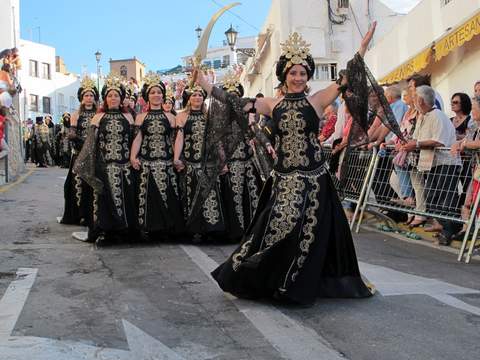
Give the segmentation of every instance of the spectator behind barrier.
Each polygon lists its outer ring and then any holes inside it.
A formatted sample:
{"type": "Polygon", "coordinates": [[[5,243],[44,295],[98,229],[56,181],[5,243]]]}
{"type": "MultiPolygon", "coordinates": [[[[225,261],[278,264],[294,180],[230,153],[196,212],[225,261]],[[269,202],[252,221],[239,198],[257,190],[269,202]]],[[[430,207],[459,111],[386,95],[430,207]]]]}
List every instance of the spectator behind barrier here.
{"type": "Polygon", "coordinates": [[[326,121],[322,129],[321,130],[319,137],[319,141],[323,143],[325,141],[332,136],[335,131],[335,127],[337,120],[337,113],[338,109],[337,104],[338,103],[334,102],[333,103],[326,107],[324,111],[323,115],[326,121]]]}
{"type": "Polygon", "coordinates": [[[476,97],[480,97],[480,80],[478,81],[474,84],[474,96],[476,97]]]}
{"type": "Polygon", "coordinates": [[[4,138],[5,126],[7,119],[6,114],[7,116],[7,108],[2,106],[0,106],[0,159],[1,159],[7,155],[9,150],[8,144],[6,142],[4,138]]]}
{"type": "MultiPolygon", "coordinates": [[[[452,156],[450,152],[442,151],[433,151],[439,147],[451,147],[456,141],[455,127],[445,113],[435,107],[435,91],[429,86],[424,85],[416,88],[415,106],[421,115],[417,121],[417,125],[413,135],[413,139],[401,148],[407,152],[420,151],[416,167],[418,171],[423,173],[425,180],[425,195],[427,211],[433,213],[443,213],[453,211],[458,203],[458,195],[457,188],[461,166],[458,156],[452,156]]],[[[459,231],[459,223],[437,219],[444,228],[439,236],[439,245],[449,245],[453,235],[459,231]]]]}
{"type": "MultiPolygon", "coordinates": [[[[417,73],[417,74],[412,75],[411,77],[407,79],[408,85],[410,87],[418,87],[424,85],[431,86],[431,75],[427,74],[428,75],[422,75],[417,73]]],[[[441,96],[438,92],[434,90],[435,94],[435,107],[438,109],[443,110],[445,109],[443,100],[441,96]]]]}
{"type": "Polygon", "coordinates": [[[454,117],[450,118],[456,130],[457,141],[464,138],[466,134],[468,129],[475,125],[471,119],[470,112],[471,112],[472,104],[470,98],[467,94],[463,93],[455,93],[451,98],[451,110],[455,113],[454,117]]]}
{"type": "MultiPolygon", "coordinates": [[[[466,137],[461,140],[456,142],[452,147],[451,151],[452,155],[459,155],[457,154],[466,150],[480,150],[480,96],[477,96],[472,99],[472,108],[471,115],[476,126],[472,130],[468,132],[466,137]]],[[[473,179],[469,184],[466,197],[465,202],[462,208],[462,218],[466,223],[470,216],[471,209],[478,195],[480,188],[480,168],[477,162],[473,170],[473,179]]],[[[465,223],[461,231],[452,237],[457,240],[462,240],[466,232],[467,224],[465,223]]],[[[477,209],[477,215],[480,213],[477,209]]]]}

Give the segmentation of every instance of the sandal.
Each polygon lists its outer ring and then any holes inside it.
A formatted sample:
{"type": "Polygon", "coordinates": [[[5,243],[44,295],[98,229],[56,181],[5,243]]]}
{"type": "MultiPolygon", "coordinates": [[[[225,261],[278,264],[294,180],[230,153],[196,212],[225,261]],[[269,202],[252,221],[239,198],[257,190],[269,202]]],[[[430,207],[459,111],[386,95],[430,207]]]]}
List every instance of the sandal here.
{"type": "Polygon", "coordinates": [[[420,221],[416,221],[418,222],[413,221],[409,224],[409,228],[412,229],[418,227],[423,227],[427,222],[427,220],[422,220],[420,221]]]}

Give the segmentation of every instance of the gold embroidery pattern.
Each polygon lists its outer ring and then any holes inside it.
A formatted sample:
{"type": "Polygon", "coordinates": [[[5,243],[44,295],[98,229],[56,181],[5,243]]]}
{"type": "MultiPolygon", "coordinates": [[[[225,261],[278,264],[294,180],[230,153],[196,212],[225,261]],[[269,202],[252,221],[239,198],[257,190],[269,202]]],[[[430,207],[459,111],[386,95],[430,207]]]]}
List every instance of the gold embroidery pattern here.
{"type": "MultiPolygon", "coordinates": [[[[273,217],[270,222],[264,240],[265,247],[269,247],[283,239],[292,232],[299,219],[301,214],[300,209],[304,199],[302,194],[305,189],[305,184],[302,178],[297,175],[293,175],[285,177],[281,176],[274,180],[278,179],[277,192],[278,190],[277,198],[273,207],[272,212],[273,217]]],[[[274,177],[276,177],[276,173],[274,173],[274,177]]]]}
{"type": "Polygon", "coordinates": [[[314,150],[314,157],[315,161],[320,162],[322,161],[322,149],[319,141],[318,140],[318,139],[314,132],[310,133],[310,142],[314,150]]]}
{"type": "Polygon", "coordinates": [[[246,167],[247,181],[250,196],[251,200],[250,209],[251,207],[251,214],[250,219],[252,219],[256,208],[257,208],[258,204],[259,198],[258,194],[259,192],[257,181],[254,174],[254,168],[253,163],[249,162],[246,167]]]}
{"type": "Polygon", "coordinates": [[[236,159],[244,159],[247,157],[247,153],[245,152],[245,148],[246,144],[244,142],[240,142],[233,153],[231,157],[231,158],[236,159]]]}
{"type": "Polygon", "coordinates": [[[138,215],[139,223],[140,225],[144,225],[146,221],[146,196],[148,189],[148,180],[150,173],[150,169],[147,165],[143,164],[142,165],[142,169],[140,177],[139,198],[139,210],[138,215]]]}
{"type": "Polygon", "coordinates": [[[186,159],[198,161],[201,160],[205,128],[205,117],[202,115],[190,115],[188,121],[192,122],[191,123],[191,133],[185,134],[185,143],[184,154],[186,159]]]}
{"type": "Polygon", "coordinates": [[[82,140],[86,140],[87,131],[90,124],[91,120],[95,114],[95,111],[84,111],[80,113],[77,128],[79,132],[79,136],[82,140]]]}
{"type": "Polygon", "coordinates": [[[320,186],[318,180],[312,177],[307,178],[307,180],[312,187],[312,190],[308,193],[309,206],[305,213],[305,222],[303,228],[303,239],[300,243],[299,248],[300,246],[301,254],[297,260],[297,269],[292,275],[292,281],[295,281],[297,276],[304,264],[304,263],[308,256],[310,247],[315,240],[314,229],[318,222],[317,220],[316,213],[321,203],[318,200],[318,194],[320,190],[320,186]]]}
{"type": "Polygon", "coordinates": [[[82,182],[80,176],[76,174],[74,177],[75,190],[76,202],[77,206],[79,207],[81,206],[82,188],[82,182]]]}
{"type": "MultiPolygon", "coordinates": [[[[122,153],[122,149],[125,149],[124,138],[122,134],[123,128],[121,121],[117,118],[112,118],[106,126],[107,133],[105,137],[105,145],[106,154],[105,159],[108,161],[123,161],[122,153]]],[[[126,149],[128,152],[128,144],[126,149]]]]}
{"type": "Polygon", "coordinates": [[[250,238],[241,245],[240,249],[237,253],[232,256],[232,267],[234,271],[238,271],[239,268],[241,264],[248,252],[251,246],[253,239],[253,233],[250,238]]]}
{"type": "Polygon", "coordinates": [[[117,166],[114,164],[107,164],[106,170],[111,191],[112,198],[116,209],[117,213],[120,217],[123,216],[122,187],[121,188],[122,181],[121,177],[122,175],[122,171],[121,167],[117,166]]]}
{"type": "Polygon", "coordinates": [[[148,154],[150,158],[154,159],[167,157],[167,145],[165,139],[167,130],[165,126],[161,121],[163,115],[147,115],[152,118],[147,127],[148,139],[144,139],[142,146],[141,154],[144,156],[148,154]]]}
{"type": "Polygon", "coordinates": [[[244,179],[246,169],[245,164],[239,161],[234,161],[228,164],[231,175],[230,179],[232,184],[232,190],[234,194],[233,198],[235,206],[235,210],[241,228],[243,229],[245,228],[244,219],[243,203],[244,187],[244,179]]]}
{"type": "Polygon", "coordinates": [[[306,123],[301,112],[290,109],[282,114],[279,124],[279,128],[284,134],[281,143],[281,148],[284,157],[282,163],[284,168],[304,166],[309,166],[309,160],[306,154],[307,146],[307,139],[305,135],[305,131],[306,123]]]}
{"type": "Polygon", "coordinates": [[[93,220],[95,224],[98,223],[98,194],[95,190],[94,194],[93,205],[93,220]]]}
{"type": "Polygon", "coordinates": [[[166,207],[167,205],[167,193],[166,195],[168,177],[167,176],[167,171],[165,164],[161,163],[157,163],[151,167],[151,171],[156,185],[158,190],[165,205],[166,207]]]}
{"type": "Polygon", "coordinates": [[[211,190],[203,206],[203,214],[205,219],[209,224],[213,225],[219,222],[220,220],[220,216],[219,207],[216,190],[214,189],[212,190],[211,190]]]}

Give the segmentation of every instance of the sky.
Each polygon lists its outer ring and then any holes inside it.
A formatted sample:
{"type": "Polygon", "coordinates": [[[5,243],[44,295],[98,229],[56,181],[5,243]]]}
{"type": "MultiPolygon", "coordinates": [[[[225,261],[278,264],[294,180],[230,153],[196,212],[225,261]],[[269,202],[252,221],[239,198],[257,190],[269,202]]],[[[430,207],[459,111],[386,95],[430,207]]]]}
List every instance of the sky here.
{"type": "MultiPolygon", "coordinates": [[[[89,73],[96,72],[95,53],[98,49],[102,53],[101,64],[104,75],[109,71],[109,59],[122,59],[136,57],[147,65],[148,70],[168,69],[180,64],[182,56],[190,55],[195,50],[197,42],[195,28],[199,25],[204,28],[214,13],[221,7],[232,2],[232,0],[65,0],[20,0],[21,38],[43,43],[55,47],[57,55],[63,58],[69,71],[80,74],[84,69],[89,73]]],[[[224,33],[232,23],[241,36],[254,36],[258,34],[270,9],[271,0],[239,0],[242,4],[225,13],[215,25],[208,46],[221,46],[225,37],[224,33]]],[[[420,0],[381,0],[395,10],[406,13],[420,0]]]]}

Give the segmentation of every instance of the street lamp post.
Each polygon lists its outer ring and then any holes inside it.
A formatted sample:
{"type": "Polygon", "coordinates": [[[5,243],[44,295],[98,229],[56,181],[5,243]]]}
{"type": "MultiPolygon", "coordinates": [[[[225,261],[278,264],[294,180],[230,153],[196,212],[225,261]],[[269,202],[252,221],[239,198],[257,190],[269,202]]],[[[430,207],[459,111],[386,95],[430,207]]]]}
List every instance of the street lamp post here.
{"type": "Polygon", "coordinates": [[[102,55],[100,51],[98,49],[97,52],[94,54],[96,59],[97,65],[97,87],[98,91],[100,91],[99,87],[100,71],[100,66],[99,64],[101,59],[101,55],[102,55]]]}
{"type": "Polygon", "coordinates": [[[232,25],[231,25],[229,29],[225,32],[225,34],[227,38],[227,42],[232,52],[232,64],[235,65],[237,64],[237,57],[236,44],[238,32],[234,29],[232,25]]]}
{"type": "Polygon", "coordinates": [[[197,39],[199,42],[202,34],[203,29],[199,26],[198,25],[196,29],[195,30],[195,31],[197,35],[197,39]]]}

